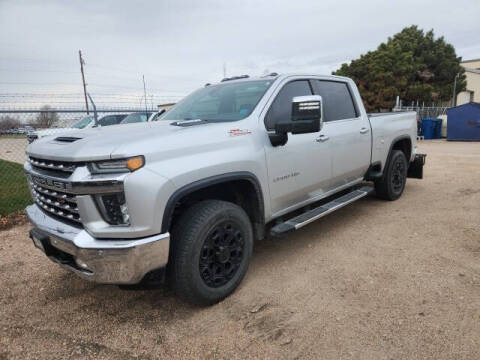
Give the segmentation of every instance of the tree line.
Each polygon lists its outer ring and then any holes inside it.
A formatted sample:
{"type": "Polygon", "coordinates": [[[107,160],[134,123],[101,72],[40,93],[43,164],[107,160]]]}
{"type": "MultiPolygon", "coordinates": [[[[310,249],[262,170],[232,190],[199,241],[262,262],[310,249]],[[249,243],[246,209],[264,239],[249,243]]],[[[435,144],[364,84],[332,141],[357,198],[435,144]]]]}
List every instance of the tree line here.
{"type": "Polygon", "coordinates": [[[0,116],[0,130],[5,130],[18,128],[26,126],[31,126],[35,128],[49,128],[53,127],[58,124],[59,120],[58,114],[50,105],[44,105],[40,110],[39,114],[34,119],[27,122],[22,122],[17,116],[9,115],[0,116]]]}

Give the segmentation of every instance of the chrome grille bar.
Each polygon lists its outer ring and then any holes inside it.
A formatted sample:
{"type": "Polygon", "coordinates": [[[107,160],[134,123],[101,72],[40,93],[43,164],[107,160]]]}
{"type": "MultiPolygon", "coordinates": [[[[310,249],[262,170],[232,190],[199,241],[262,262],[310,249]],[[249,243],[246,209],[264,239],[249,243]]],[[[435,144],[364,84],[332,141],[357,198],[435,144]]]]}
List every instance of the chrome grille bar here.
{"type": "Polygon", "coordinates": [[[29,161],[32,166],[39,168],[51,170],[56,171],[60,171],[69,173],[73,173],[76,167],[76,163],[48,160],[40,159],[32,157],[29,157],[29,161]]]}
{"type": "Polygon", "coordinates": [[[34,202],[42,209],[47,212],[74,222],[81,223],[81,220],[75,197],[66,193],[45,188],[29,180],[28,184],[30,188],[34,202]]]}
{"type": "Polygon", "coordinates": [[[74,203],[76,203],[76,199],[74,196],[70,196],[65,193],[60,192],[47,189],[35,184],[33,184],[33,189],[38,192],[44,195],[47,195],[58,199],[62,201],[66,201],[74,203]]]}
{"type": "Polygon", "coordinates": [[[56,201],[54,201],[46,197],[41,195],[39,197],[37,194],[37,198],[45,204],[57,207],[57,208],[70,212],[77,213],[78,215],[78,208],[70,206],[71,205],[65,204],[61,204],[60,202],[56,201]]]}
{"type": "Polygon", "coordinates": [[[67,219],[73,221],[81,223],[81,219],[78,214],[74,214],[59,210],[52,206],[47,205],[37,198],[35,201],[41,208],[53,214],[67,219]]]}

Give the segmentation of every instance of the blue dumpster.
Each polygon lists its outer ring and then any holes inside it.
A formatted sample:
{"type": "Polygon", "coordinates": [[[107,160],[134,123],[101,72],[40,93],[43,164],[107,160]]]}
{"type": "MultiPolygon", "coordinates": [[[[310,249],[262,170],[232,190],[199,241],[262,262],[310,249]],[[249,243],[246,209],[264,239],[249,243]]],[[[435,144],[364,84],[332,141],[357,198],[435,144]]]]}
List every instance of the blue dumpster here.
{"type": "Polygon", "coordinates": [[[447,110],[448,119],[447,128],[447,140],[468,141],[480,141],[480,103],[470,102],[447,110]]]}
{"type": "Polygon", "coordinates": [[[435,118],[437,119],[432,119],[433,123],[433,139],[440,139],[441,137],[441,133],[443,120],[441,119],[435,118]]]}
{"type": "Polygon", "coordinates": [[[422,121],[422,134],[425,140],[426,139],[433,139],[434,133],[434,124],[433,119],[429,118],[423,118],[422,121]]]}

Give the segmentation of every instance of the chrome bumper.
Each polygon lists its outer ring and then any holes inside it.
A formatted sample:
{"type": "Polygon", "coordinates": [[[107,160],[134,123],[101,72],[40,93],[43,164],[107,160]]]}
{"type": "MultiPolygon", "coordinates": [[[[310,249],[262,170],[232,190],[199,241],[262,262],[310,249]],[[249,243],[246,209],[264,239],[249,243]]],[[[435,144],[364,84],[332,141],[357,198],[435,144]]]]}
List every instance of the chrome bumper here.
{"type": "Polygon", "coordinates": [[[119,239],[99,240],[93,237],[84,230],[61,222],[47,215],[36,205],[31,205],[26,208],[27,215],[33,226],[30,235],[36,247],[43,251],[50,259],[85,279],[100,283],[123,284],[137,284],[149,272],[166,266],[168,261],[170,234],[166,233],[139,239],[119,239]]]}

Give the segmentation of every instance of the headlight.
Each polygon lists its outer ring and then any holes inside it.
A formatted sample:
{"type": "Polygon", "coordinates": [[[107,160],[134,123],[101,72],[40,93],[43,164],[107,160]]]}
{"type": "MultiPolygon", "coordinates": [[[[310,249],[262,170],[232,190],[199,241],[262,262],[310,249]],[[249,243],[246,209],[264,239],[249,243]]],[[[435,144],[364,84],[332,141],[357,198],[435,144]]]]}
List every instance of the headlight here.
{"type": "Polygon", "coordinates": [[[98,207],[103,217],[106,222],[112,225],[130,225],[130,220],[124,194],[122,193],[115,193],[117,194],[103,195],[96,195],[96,199],[98,207]]]}
{"type": "Polygon", "coordinates": [[[145,162],[143,155],[122,159],[93,162],[89,164],[90,171],[95,174],[102,173],[111,173],[128,172],[132,172],[139,169],[144,166],[145,162]]]}

